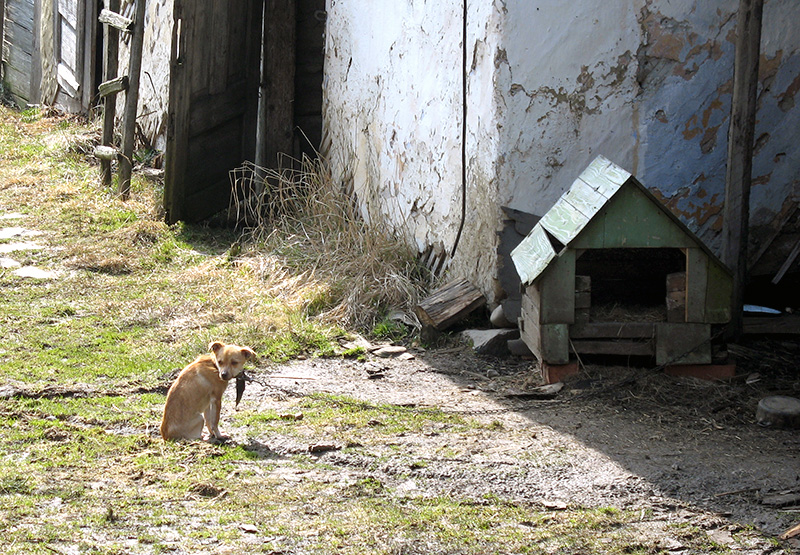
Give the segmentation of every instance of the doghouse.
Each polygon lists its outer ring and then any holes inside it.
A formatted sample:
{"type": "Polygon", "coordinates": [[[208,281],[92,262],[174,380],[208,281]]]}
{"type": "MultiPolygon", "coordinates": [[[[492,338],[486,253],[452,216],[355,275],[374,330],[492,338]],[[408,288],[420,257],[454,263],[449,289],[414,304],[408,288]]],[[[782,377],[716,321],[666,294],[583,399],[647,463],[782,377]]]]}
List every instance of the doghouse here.
{"type": "Polygon", "coordinates": [[[716,326],[728,323],[731,317],[732,274],[694,234],[632,175],[603,157],[597,157],[512,252],[511,256],[522,282],[522,309],[519,324],[522,339],[543,365],[561,365],[569,363],[571,354],[599,354],[655,357],[656,364],[708,364],[712,362],[711,337],[716,326]]]}

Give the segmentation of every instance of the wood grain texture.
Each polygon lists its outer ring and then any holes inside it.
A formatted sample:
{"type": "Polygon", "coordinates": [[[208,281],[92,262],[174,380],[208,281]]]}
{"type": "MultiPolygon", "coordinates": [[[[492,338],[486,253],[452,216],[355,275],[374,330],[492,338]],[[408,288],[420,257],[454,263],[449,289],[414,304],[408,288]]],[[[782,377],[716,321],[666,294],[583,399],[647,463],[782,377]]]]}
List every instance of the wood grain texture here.
{"type": "Polygon", "coordinates": [[[417,305],[415,312],[423,325],[429,326],[441,331],[445,330],[477,309],[486,304],[486,299],[480,291],[466,279],[462,279],[450,283],[439,289],[417,305]]]}

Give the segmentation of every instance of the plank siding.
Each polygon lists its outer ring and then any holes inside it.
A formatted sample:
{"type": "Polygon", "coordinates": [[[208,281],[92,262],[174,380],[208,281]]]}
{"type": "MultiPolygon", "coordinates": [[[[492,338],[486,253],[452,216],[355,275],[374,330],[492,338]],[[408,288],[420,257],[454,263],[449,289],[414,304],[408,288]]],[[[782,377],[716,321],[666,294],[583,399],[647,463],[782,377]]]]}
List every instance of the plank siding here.
{"type": "Polygon", "coordinates": [[[260,40],[260,2],[249,0],[233,3],[222,0],[175,0],[174,13],[175,26],[171,62],[169,119],[167,138],[165,202],[168,222],[201,220],[228,208],[231,190],[229,171],[254,158],[255,127],[258,86],[258,51],[260,40]]]}
{"type": "Polygon", "coordinates": [[[2,57],[4,61],[4,85],[16,103],[23,107],[33,102],[32,77],[34,60],[34,0],[5,0],[6,10],[5,14],[2,53],[2,57]]]}

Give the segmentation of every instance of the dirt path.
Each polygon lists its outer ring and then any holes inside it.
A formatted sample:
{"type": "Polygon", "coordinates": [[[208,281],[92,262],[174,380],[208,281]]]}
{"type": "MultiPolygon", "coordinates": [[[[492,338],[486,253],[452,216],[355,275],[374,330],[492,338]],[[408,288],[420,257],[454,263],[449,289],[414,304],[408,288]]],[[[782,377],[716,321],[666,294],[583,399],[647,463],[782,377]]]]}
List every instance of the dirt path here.
{"type": "MultiPolygon", "coordinates": [[[[632,386],[608,387],[628,369],[589,369],[595,379],[572,382],[553,400],[527,400],[504,395],[511,388],[518,390],[531,375],[531,362],[480,358],[461,348],[418,354],[414,360],[372,359],[368,362],[321,360],[305,360],[253,372],[262,384],[253,384],[246,392],[245,408],[283,410],[298,396],[321,392],[345,395],[370,403],[384,403],[416,408],[437,407],[491,424],[474,433],[457,435],[432,431],[416,436],[397,437],[385,445],[372,445],[365,455],[332,450],[320,459],[342,472],[358,476],[373,476],[394,487],[424,495],[495,496],[543,504],[547,507],[610,507],[643,511],[642,531],[672,552],[680,552],[680,543],[664,530],[667,523],[683,522],[705,529],[713,540],[738,552],[766,553],[773,549],[760,538],[747,547],[733,541],[730,533],[750,524],[768,536],[778,536],[799,516],[762,503],[772,495],[785,491],[800,492],[800,434],[759,428],[754,422],[755,406],[747,407],[759,394],[733,396],[743,384],[718,384],[646,374],[632,386]],[[492,379],[483,378],[491,368],[500,375],[492,379]],[[377,380],[369,377],[377,371],[383,376],[377,380]],[[583,389],[600,384],[607,388],[583,389]],[[303,379],[283,379],[276,376],[290,376],[303,379]]],[[[301,450],[306,447],[267,437],[256,440],[273,452],[301,450]]],[[[235,439],[245,441],[246,430],[231,430],[235,439]]]]}

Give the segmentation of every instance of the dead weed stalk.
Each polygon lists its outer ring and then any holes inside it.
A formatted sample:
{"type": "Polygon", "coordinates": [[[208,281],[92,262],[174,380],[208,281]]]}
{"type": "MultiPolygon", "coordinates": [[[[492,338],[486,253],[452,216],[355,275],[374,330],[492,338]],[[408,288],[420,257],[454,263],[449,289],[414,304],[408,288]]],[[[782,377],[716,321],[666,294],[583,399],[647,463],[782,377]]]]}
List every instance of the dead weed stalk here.
{"type": "Polygon", "coordinates": [[[266,291],[290,305],[302,305],[309,315],[325,323],[369,331],[389,314],[399,311],[414,322],[413,307],[431,280],[410,249],[388,230],[363,218],[354,199],[335,183],[324,159],[305,157],[301,160],[291,160],[290,167],[276,170],[247,165],[232,172],[231,180],[234,188],[232,212],[238,222],[247,229],[253,253],[249,260],[264,281],[266,291]]]}

